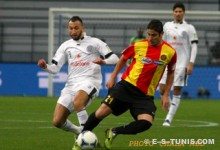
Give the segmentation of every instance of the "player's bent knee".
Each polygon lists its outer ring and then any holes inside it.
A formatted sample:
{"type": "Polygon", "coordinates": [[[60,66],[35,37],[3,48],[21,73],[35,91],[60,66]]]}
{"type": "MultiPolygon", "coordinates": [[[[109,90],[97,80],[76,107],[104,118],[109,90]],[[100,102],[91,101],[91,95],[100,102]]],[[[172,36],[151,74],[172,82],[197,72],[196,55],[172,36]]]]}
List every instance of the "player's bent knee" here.
{"type": "Polygon", "coordinates": [[[76,112],[78,112],[84,109],[85,108],[85,104],[81,102],[75,100],[74,102],[73,100],[73,107],[76,112]]]}

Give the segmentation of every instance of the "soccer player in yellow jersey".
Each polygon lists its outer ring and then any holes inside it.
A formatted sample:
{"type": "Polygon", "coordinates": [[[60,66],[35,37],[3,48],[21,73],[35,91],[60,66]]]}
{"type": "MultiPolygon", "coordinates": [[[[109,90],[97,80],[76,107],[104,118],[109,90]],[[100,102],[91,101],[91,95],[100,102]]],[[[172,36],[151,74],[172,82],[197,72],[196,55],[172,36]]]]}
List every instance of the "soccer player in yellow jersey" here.
{"type": "Polygon", "coordinates": [[[135,134],[146,131],[151,127],[154,117],[156,111],[156,107],[154,103],[154,94],[161,77],[167,65],[168,70],[167,77],[167,87],[165,92],[162,98],[162,108],[167,111],[169,104],[169,96],[170,90],[173,80],[174,73],[176,60],[176,53],[174,49],[168,44],[162,40],[163,32],[163,24],[158,20],[152,20],[147,26],[147,39],[133,44],[125,49],[122,53],[122,55],[115,68],[109,80],[106,85],[109,90],[107,97],[103,101],[100,107],[94,112],[90,115],[84,127],[83,131],[88,130],[93,130],[100,122],[103,119],[111,113],[118,116],[125,112],[125,111],[130,110],[131,115],[134,119],[134,121],[126,125],[121,126],[112,128],[106,130],[106,135],[107,137],[104,144],[105,144],[106,149],[111,149],[112,142],[115,137],[119,134],[135,134]],[[122,76],[120,81],[115,85],[115,80],[118,74],[125,65],[127,60],[132,58],[133,60],[128,68],[125,71],[122,76]]]}

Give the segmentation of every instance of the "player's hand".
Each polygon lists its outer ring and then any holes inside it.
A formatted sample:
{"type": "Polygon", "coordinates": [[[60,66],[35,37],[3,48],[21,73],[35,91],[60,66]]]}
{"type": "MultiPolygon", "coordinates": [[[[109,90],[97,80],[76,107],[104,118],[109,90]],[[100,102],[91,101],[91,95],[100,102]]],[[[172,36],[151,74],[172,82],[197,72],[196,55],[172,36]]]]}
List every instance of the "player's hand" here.
{"type": "Polygon", "coordinates": [[[193,71],[193,63],[190,62],[188,66],[186,71],[187,75],[191,75],[193,71]]]}
{"type": "Polygon", "coordinates": [[[167,96],[163,95],[161,99],[162,107],[163,111],[168,111],[169,105],[169,96],[167,96]]]}
{"type": "Polygon", "coordinates": [[[98,57],[98,59],[97,57],[94,61],[93,59],[93,63],[95,63],[101,65],[106,64],[104,60],[98,57]]]}
{"type": "Polygon", "coordinates": [[[114,83],[115,85],[115,80],[112,78],[111,78],[107,81],[106,86],[109,90],[111,87],[113,87],[114,83]]]}
{"type": "Polygon", "coordinates": [[[38,66],[44,69],[48,68],[47,67],[46,61],[43,59],[39,59],[38,62],[38,66]]]}

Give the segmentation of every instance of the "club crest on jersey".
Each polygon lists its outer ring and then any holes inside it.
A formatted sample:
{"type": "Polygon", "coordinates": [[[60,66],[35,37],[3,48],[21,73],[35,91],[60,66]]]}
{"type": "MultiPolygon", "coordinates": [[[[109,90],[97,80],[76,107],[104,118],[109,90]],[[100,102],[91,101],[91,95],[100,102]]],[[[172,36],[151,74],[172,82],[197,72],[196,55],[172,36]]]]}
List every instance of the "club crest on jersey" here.
{"type": "Polygon", "coordinates": [[[160,59],[161,57],[161,60],[165,61],[167,57],[166,55],[161,55],[160,59]]]}
{"type": "Polygon", "coordinates": [[[145,64],[149,64],[153,62],[152,61],[151,58],[145,57],[141,59],[141,62],[145,64]]]}
{"type": "Polygon", "coordinates": [[[91,53],[95,51],[96,50],[94,46],[90,45],[88,45],[86,49],[88,53],[91,53]]]}

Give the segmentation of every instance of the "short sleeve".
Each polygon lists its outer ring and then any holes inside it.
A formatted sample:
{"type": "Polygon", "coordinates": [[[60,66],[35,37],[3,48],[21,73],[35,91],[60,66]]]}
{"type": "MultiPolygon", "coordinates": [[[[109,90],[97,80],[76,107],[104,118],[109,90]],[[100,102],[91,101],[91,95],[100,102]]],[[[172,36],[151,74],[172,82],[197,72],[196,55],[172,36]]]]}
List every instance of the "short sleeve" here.
{"type": "Polygon", "coordinates": [[[190,42],[198,42],[198,36],[196,32],[195,27],[193,25],[189,24],[189,38],[190,42]]]}
{"type": "Polygon", "coordinates": [[[175,70],[176,62],[177,58],[176,51],[173,55],[173,58],[172,56],[171,60],[168,65],[168,72],[171,72],[175,70]]]}
{"type": "Polygon", "coordinates": [[[57,65],[60,67],[64,66],[62,65],[65,64],[66,60],[65,48],[65,44],[64,43],[62,44],[61,45],[56,52],[53,58],[54,61],[56,61],[57,65]]]}
{"type": "Polygon", "coordinates": [[[124,60],[129,60],[127,59],[133,58],[134,54],[134,44],[131,45],[122,51],[122,52],[120,53],[124,55],[123,59],[124,57],[124,60]]]}
{"type": "Polygon", "coordinates": [[[93,39],[95,40],[97,45],[96,44],[96,48],[100,54],[100,55],[104,57],[108,54],[112,52],[112,51],[107,44],[108,43],[106,43],[99,39],[95,38],[93,39]]]}

